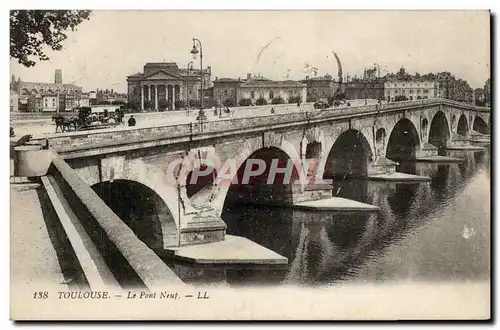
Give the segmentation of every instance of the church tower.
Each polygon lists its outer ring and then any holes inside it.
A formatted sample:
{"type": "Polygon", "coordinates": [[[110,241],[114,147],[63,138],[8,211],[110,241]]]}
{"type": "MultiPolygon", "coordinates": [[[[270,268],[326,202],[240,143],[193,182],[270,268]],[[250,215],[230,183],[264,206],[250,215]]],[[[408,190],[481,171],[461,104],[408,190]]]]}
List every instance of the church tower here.
{"type": "Polygon", "coordinates": [[[62,70],[60,69],[56,69],[55,72],[55,84],[61,84],[63,83],[62,74],[62,70]]]}

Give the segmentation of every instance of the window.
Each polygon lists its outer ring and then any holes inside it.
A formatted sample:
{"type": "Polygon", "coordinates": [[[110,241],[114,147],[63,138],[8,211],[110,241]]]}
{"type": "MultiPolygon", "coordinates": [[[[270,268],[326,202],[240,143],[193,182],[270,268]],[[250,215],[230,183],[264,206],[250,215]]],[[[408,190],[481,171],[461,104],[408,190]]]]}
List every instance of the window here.
{"type": "Polygon", "coordinates": [[[269,93],[269,98],[272,99],[274,98],[274,93],[275,92],[271,91],[269,93]]]}
{"type": "Polygon", "coordinates": [[[191,94],[192,96],[192,91],[193,93],[192,88],[189,88],[188,92],[190,96],[191,94]]]}
{"type": "Polygon", "coordinates": [[[429,91],[430,90],[426,89],[422,92],[427,93],[429,93],[429,91]]]}
{"type": "Polygon", "coordinates": [[[255,97],[255,92],[253,91],[250,92],[250,96],[253,100],[255,97]]]}
{"type": "Polygon", "coordinates": [[[227,90],[224,90],[224,96],[227,96],[228,92],[227,90]]]}

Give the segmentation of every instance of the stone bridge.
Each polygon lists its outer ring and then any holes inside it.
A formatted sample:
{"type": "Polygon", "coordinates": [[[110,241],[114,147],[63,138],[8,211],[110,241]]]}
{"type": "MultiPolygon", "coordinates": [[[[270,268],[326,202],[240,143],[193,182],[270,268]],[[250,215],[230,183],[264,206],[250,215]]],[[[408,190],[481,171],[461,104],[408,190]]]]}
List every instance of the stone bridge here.
{"type": "Polygon", "coordinates": [[[415,160],[436,155],[447,148],[468,145],[475,136],[488,135],[490,128],[490,110],[443,99],[403,102],[377,106],[295,112],[284,115],[251,117],[156,127],[62,133],[47,137],[49,145],[62,156],[79,175],[134,231],[147,245],[157,251],[173,246],[218,241],[224,238],[226,225],[221,218],[227,206],[235,201],[262,204],[292,205],[302,201],[331,197],[337,179],[362,178],[395,171],[398,160],[415,160]],[[254,163],[248,163],[255,159],[262,160],[267,165],[263,172],[250,178],[248,184],[239,184],[246,166],[254,170],[254,163]],[[276,176],[273,185],[265,184],[270,174],[269,168],[273,160],[280,169],[286,167],[285,173],[276,176]],[[333,179],[331,184],[317,184],[314,178],[333,179]],[[127,204],[126,210],[115,206],[127,204]],[[292,179],[289,184],[286,179],[287,175],[292,179]],[[193,176],[198,176],[197,180],[192,182],[193,176]]]}

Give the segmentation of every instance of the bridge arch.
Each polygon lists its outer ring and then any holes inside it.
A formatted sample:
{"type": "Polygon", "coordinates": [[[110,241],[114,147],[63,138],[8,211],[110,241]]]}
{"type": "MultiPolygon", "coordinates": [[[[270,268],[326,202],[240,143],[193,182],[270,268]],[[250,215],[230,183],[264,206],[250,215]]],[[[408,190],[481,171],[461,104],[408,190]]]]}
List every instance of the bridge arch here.
{"type": "MultiPolygon", "coordinates": [[[[216,186],[212,201],[214,206],[221,216],[224,210],[231,204],[259,204],[280,205],[293,203],[293,195],[296,190],[300,190],[301,184],[297,183],[302,169],[299,156],[295,149],[291,153],[282,143],[282,147],[271,146],[258,148],[250,153],[250,149],[243,150],[238,156],[238,159],[233,163],[232,168],[221,168],[219,172],[221,176],[217,178],[216,186]],[[273,181],[270,171],[273,160],[275,161],[278,168],[286,168],[287,166],[292,170],[286,173],[277,173],[273,181]],[[257,175],[245,176],[245,168],[257,171],[259,166],[254,163],[264,161],[263,172],[257,175]],[[267,184],[267,180],[271,180],[274,184],[267,184]]],[[[226,162],[226,166],[230,163],[226,162]]]]}
{"type": "Polygon", "coordinates": [[[474,117],[473,124],[473,130],[482,134],[490,134],[490,130],[488,125],[485,121],[484,119],[477,115],[474,117]]]}
{"type": "Polygon", "coordinates": [[[183,216],[182,211],[184,207],[184,215],[192,211],[192,207],[182,204],[179,199],[178,186],[172,174],[168,175],[169,170],[165,171],[163,167],[158,166],[148,163],[141,159],[128,159],[124,156],[116,156],[114,157],[103,158],[100,162],[96,162],[94,166],[86,161],[72,161],[71,165],[82,179],[90,186],[109,181],[112,183],[119,180],[130,182],[136,182],[148,188],[157,194],[163,201],[167,207],[172,217],[172,222],[170,217],[160,217],[164,238],[163,242],[165,248],[174,241],[177,246],[177,234],[180,222],[179,218],[183,216]]]}
{"type": "Polygon", "coordinates": [[[392,129],[388,140],[386,152],[386,157],[393,160],[401,160],[416,159],[416,152],[420,146],[420,141],[419,136],[414,124],[408,118],[401,118],[392,129]]]}
{"type": "Polygon", "coordinates": [[[354,129],[350,129],[343,132],[335,141],[326,159],[323,176],[325,179],[354,178],[365,178],[368,173],[368,164],[373,161],[374,154],[367,139],[360,131],[354,129]]]}
{"type": "Polygon", "coordinates": [[[447,147],[448,142],[450,138],[450,126],[447,119],[445,114],[441,111],[437,111],[432,120],[430,125],[428,142],[433,145],[439,148],[440,151],[447,147]]]}
{"type": "Polygon", "coordinates": [[[466,137],[469,135],[469,125],[467,121],[467,117],[463,114],[462,114],[459,119],[457,127],[457,134],[466,137]]]}
{"type": "Polygon", "coordinates": [[[154,190],[147,186],[136,181],[119,179],[119,180],[106,181],[97,183],[91,187],[112,210],[116,214],[133,230],[137,237],[152,249],[156,251],[161,251],[167,246],[175,246],[177,243],[177,229],[173,214],[165,202],[154,190]]]}

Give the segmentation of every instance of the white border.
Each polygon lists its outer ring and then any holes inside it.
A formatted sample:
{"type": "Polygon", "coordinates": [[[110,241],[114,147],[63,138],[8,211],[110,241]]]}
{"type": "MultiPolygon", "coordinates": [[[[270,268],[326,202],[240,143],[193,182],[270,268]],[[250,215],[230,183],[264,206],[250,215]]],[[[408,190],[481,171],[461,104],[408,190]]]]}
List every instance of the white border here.
{"type": "MultiPolygon", "coordinates": [[[[338,2],[310,0],[306,1],[255,0],[239,4],[234,1],[193,0],[173,1],[168,1],[168,6],[156,1],[148,0],[135,1],[127,0],[113,0],[104,2],[100,0],[76,1],[33,1],[12,1],[2,2],[2,19],[4,28],[0,30],[2,44],[6,45],[10,34],[7,29],[8,21],[8,9],[13,8],[33,8],[42,9],[65,8],[120,9],[248,9],[256,10],[261,9],[291,9],[295,10],[306,9],[363,9],[367,10],[374,9],[453,9],[457,10],[466,9],[493,9],[494,14],[500,12],[498,8],[500,2],[491,0],[459,1],[448,2],[432,0],[408,1],[367,1],[354,0],[338,2]]],[[[9,189],[7,175],[3,175],[1,189],[3,217],[1,217],[4,227],[1,231],[3,235],[4,248],[0,254],[0,259],[3,271],[1,275],[2,291],[2,328],[13,328],[13,323],[9,321],[9,272],[9,232],[8,228],[9,218],[9,189]]],[[[5,127],[0,128],[6,137],[8,118],[8,99],[9,60],[6,50],[5,54],[6,58],[1,63],[4,69],[4,79],[2,79],[2,96],[3,106],[0,116],[6,116],[0,121],[5,127]]],[[[9,167],[7,155],[8,151],[7,144],[1,144],[3,156],[1,164],[3,172],[7,173],[9,167]]],[[[84,325],[83,327],[90,327],[100,329],[105,325],[84,325]]],[[[496,231],[493,236],[498,237],[498,231],[500,226],[496,223],[496,231]]],[[[496,196],[494,205],[498,205],[500,197],[496,196]]],[[[144,325],[133,324],[131,328],[139,328],[144,325]]],[[[499,150],[494,150],[493,155],[497,154],[499,150]]],[[[499,122],[495,119],[495,128],[499,122]]],[[[30,328],[35,325],[27,325],[26,328],[30,328]]],[[[495,33],[495,41],[497,41],[497,34],[495,33]]],[[[495,263],[499,260],[497,255],[495,263]]],[[[424,325],[427,329],[430,325],[424,325]]]]}

